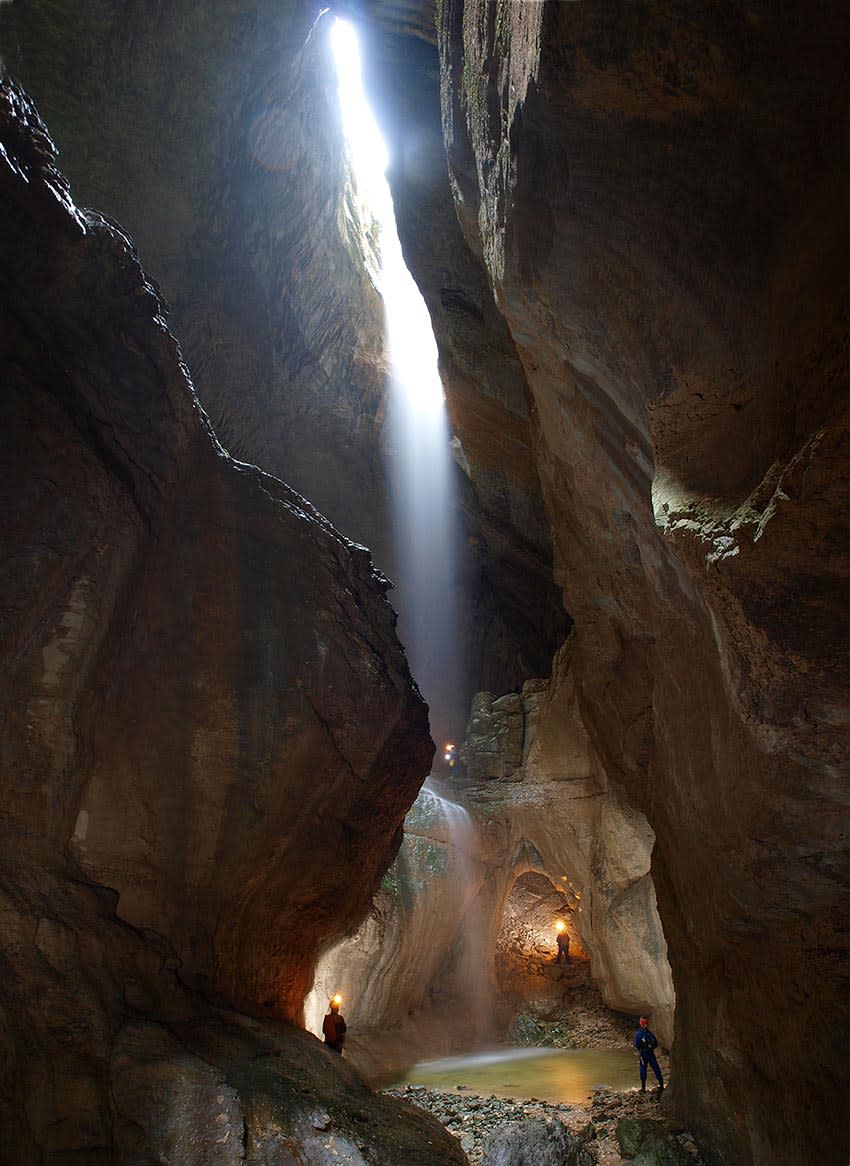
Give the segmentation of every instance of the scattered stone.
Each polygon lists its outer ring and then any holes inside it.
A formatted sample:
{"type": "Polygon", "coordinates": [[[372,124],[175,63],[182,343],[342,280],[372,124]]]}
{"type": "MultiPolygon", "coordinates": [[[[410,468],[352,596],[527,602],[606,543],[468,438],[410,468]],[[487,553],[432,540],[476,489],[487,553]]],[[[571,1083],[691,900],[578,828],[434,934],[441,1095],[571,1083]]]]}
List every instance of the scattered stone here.
{"type": "MultiPolygon", "coordinates": [[[[457,1140],[472,1166],[494,1166],[483,1154],[489,1138],[507,1125],[548,1124],[563,1126],[567,1131],[576,1156],[580,1147],[583,1156],[565,1157],[558,1166],[624,1166],[624,1157],[616,1133],[624,1119],[640,1132],[633,1134],[637,1156],[627,1160],[630,1166],[702,1166],[703,1160],[696,1142],[689,1131],[676,1122],[656,1118],[659,1113],[654,1094],[641,1094],[637,1089],[620,1091],[602,1087],[594,1090],[589,1108],[548,1103],[533,1099],[486,1097],[469,1092],[467,1096],[430,1089],[424,1086],[407,1085],[402,1090],[386,1090],[435,1116],[457,1140]]],[[[543,1166],[547,1159],[537,1154],[528,1159],[530,1166],[543,1166]]]]}

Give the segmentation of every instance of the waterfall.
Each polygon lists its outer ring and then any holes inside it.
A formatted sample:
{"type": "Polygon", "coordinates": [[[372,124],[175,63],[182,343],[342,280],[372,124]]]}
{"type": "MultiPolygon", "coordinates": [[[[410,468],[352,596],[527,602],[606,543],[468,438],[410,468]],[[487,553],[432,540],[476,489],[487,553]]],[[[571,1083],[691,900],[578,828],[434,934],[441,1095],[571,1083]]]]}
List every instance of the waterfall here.
{"type": "Polygon", "coordinates": [[[373,277],[384,302],[388,357],[390,362],[390,395],[388,405],[388,474],[392,492],[395,562],[392,574],[397,587],[393,599],[399,614],[399,636],[405,646],[412,672],[430,708],[432,731],[439,745],[461,732],[466,714],[458,638],[458,557],[459,539],[454,466],[435,341],[427,308],[404,262],[386,175],[387,152],[362,88],[357,39],[352,27],[335,19],[332,35],[337,67],[342,118],[359,194],[378,227],[380,260],[373,277]]]}
{"type": "Polygon", "coordinates": [[[473,1039],[479,1040],[486,1038],[492,1025],[492,944],[487,943],[487,920],[481,897],[482,869],[477,857],[478,849],[477,830],[472,818],[465,808],[437,793],[430,784],[430,777],[417,798],[417,806],[430,807],[432,815],[446,825],[444,841],[452,853],[459,900],[459,923],[453,955],[453,972],[456,994],[471,1022],[473,1039]]]}

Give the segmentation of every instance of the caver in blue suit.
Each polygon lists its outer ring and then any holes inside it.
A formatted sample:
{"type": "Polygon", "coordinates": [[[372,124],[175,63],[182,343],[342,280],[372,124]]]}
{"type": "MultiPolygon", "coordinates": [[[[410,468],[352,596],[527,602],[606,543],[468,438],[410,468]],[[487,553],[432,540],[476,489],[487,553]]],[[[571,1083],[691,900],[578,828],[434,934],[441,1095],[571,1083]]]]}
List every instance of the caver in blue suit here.
{"type": "Polygon", "coordinates": [[[643,1017],[640,1020],[640,1026],[635,1034],[634,1044],[639,1054],[639,1068],[641,1084],[641,1091],[645,1092],[646,1087],[647,1065],[651,1066],[659,1085],[659,1093],[663,1092],[664,1084],[662,1074],[655,1055],[655,1050],[658,1046],[658,1040],[648,1027],[648,1019],[643,1017]]]}

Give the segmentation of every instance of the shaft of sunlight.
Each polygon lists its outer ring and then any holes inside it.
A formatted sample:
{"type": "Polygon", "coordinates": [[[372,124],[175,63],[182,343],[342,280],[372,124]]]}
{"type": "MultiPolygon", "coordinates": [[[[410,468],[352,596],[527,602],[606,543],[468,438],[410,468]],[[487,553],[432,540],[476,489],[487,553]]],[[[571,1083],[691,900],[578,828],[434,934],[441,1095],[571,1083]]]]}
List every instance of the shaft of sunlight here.
{"type": "Polygon", "coordinates": [[[385,175],[388,163],[388,153],[363,89],[357,36],[352,27],[342,20],[335,19],[331,34],[338,79],[338,88],[343,126],[349,150],[352,170],[359,194],[378,224],[380,237],[380,263],[379,286],[385,305],[390,356],[395,377],[401,389],[419,409],[441,413],[444,408],[442,385],[437,368],[437,350],[426,305],[404,261],[396,227],[391,195],[385,175]]]}
{"type": "Polygon", "coordinates": [[[387,151],[363,90],[356,33],[338,18],[333,27],[333,46],[338,73],[341,110],[356,188],[364,213],[378,225],[379,269],[375,280],[384,302],[390,377],[388,408],[389,470],[393,506],[396,602],[399,612],[399,634],[406,649],[413,674],[431,710],[432,731],[442,738],[456,734],[465,719],[457,638],[458,511],[454,491],[455,478],[437,349],[427,307],[404,261],[386,177],[387,151]]]}

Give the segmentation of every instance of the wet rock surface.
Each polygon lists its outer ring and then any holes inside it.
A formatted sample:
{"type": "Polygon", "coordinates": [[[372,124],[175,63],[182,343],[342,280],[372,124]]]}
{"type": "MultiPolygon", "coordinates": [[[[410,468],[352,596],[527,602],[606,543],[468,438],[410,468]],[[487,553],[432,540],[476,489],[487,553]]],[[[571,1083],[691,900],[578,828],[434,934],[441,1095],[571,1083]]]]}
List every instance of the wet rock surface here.
{"type": "Polygon", "coordinates": [[[555,965],[548,953],[545,964],[512,956],[497,958],[498,1010],[507,1017],[511,1017],[507,1031],[510,1043],[535,1047],[580,1048],[629,1048],[639,1019],[608,1008],[603,1003],[599,989],[591,979],[589,961],[581,956],[573,956],[566,967],[555,965]]]}
{"type": "Polygon", "coordinates": [[[161,1155],[155,1161],[229,1163],[292,1163],[298,1166],[330,1166],[334,1163],[364,1166],[380,1163],[410,1163],[414,1166],[464,1166],[465,1156],[433,1117],[371,1092],[347,1063],[299,1029],[265,1026],[231,1015],[214,1015],[179,1025],[173,1031],[156,1024],[129,1024],[119,1033],[113,1058],[113,1087],[126,1152],[161,1155]]]}
{"type": "Polygon", "coordinates": [[[311,1021],[313,1031],[329,996],[339,990],[354,1003],[357,1032],[350,1053],[370,1079],[388,1081],[415,1057],[440,1056],[489,1040],[568,1047],[622,1043],[629,1022],[621,1017],[650,1014],[660,1039],[668,1045],[672,1036],[673,993],[649,869],[653,835],[642,815],[624,804],[608,783],[577,713],[569,645],[558,655],[551,681],[527,681],[520,694],[481,694],[475,701],[463,754],[468,771],[450,782],[435,783],[452,802],[424,789],[405,822],[405,841],[361,929],[323,957],[311,1021]],[[555,922],[564,922],[571,939],[571,964],[556,967],[555,922]],[[596,1018],[586,1032],[575,1019],[592,1011],[596,1018]]]}
{"type": "Polygon", "coordinates": [[[580,1140],[573,1136],[561,1122],[555,1120],[532,1119],[524,1121],[504,1123],[487,1135],[480,1154],[483,1166],[561,1166],[592,1166],[592,1156],[584,1148],[580,1140]]]}
{"type": "MultiPolygon", "coordinates": [[[[808,1160],[844,1166],[850,1144],[843,1094],[848,1049],[846,772],[847,516],[847,184],[846,23],[841,6],[761,3],[726,11],[704,2],[655,11],[644,5],[503,5],[445,0],[437,8],[453,203],[443,186],[443,165],[407,166],[395,192],[420,251],[407,247],[431,303],[444,302],[443,359],[461,369],[454,414],[479,444],[466,458],[489,508],[482,613],[508,611],[525,635],[508,638],[496,619],[481,636],[503,673],[515,675],[552,615],[545,528],[535,481],[541,484],[557,548],[558,577],[575,620],[576,703],[606,777],[639,807],[654,837],[652,867],[680,999],[677,1100],[726,1160],[770,1166],[808,1160]],[[473,270],[428,260],[444,247],[473,270]],[[493,364],[511,369],[492,402],[493,364]],[[777,1010],[795,1039],[775,1041],[777,1010]]],[[[300,5],[223,5],[225,35],[205,22],[214,5],[141,6],[0,4],[4,20],[22,18],[13,45],[49,79],[53,106],[87,175],[111,175],[111,189],[149,193],[167,261],[183,267],[206,237],[187,226],[201,202],[230,225],[246,152],[240,143],[230,187],[198,142],[196,110],[218,127],[255,118],[253,36],[268,70],[291,58],[257,13],[294,21],[298,46],[310,14],[300,5]],[[201,69],[200,102],[173,81],[193,74],[192,51],[228,52],[237,101],[218,67],[201,69]],[[119,145],[133,137],[142,107],[152,118],[135,161],[119,145]],[[179,192],[162,197],[167,172],[186,177],[179,192]],[[143,40],[163,36],[155,68],[143,40]]],[[[114,377],[89,366],[84,389],[97,389],[97,410],[52,411],[77,339],[47,328],[30,332],[25,360],[45,369],[43,391],[6,431],[28,456],[11,464],[8,527],[19,533],[19,506],[54,505],[35,568],[26,549],[11,574],[12,681],[44,666],[51,691],[83,663],[109,703],[115,690],[135,708],[135,685],[114,688],[119,630],[78,650],[96,592],[121,616],[133,603],[131,563],[146,559],[145,529],[174,470],[186,418],[157,440],[158,466],[122,456],[123,432],[100,408],[114,377]],[[88,557],[54,635],[42,636],[53,596],[30,608],[72,542],[91,547],[90,529],[109,531],[114,557],[88,557]],[[86,456],[122,470],[50,476],[23,488],[37,456],[52,467],[56,448],[79,439],[86,456]],[[69,501],[77,491],[93,502],[83,517],[69,501]]],[[[46,726],[29,754],[15,738],[6,752],[16,776],[8,812],[29,840],[35,818],[49,819],[51,839],[88,838],[90,814],[75,820],[74,751],[97,752],[97,717],[80,716],[66,732],[21,697],[11,721],[46,726]]],[[[401,109],[437,89],[429,16],[416,3],[389,30],[427,48],[428,87],[410,86],[410,53],[396,54],[401,109]]],[[[210,346],[265,323],[247,279],[224,267],[222,326],[210,346]]],[[[197,788],[224,749],[211,732],[172,739],[162,759],[193,758],[197,788]]],[[[29,909],[20,918],[23,947],[36,935],[55,961],[68,946],[55,920],[31,925],[29,909]]],[[[153,294],[135,278],[109,289],[112,306],[145,305],[153,294]]],[[[199,525],[220,478],[203,474],[185,528],[199,525]]],[[[257,368],[232,350],[226,361],[240,401],[257,368]]],[[[169,881],[210,859],[197,849],[170,852],[169,881]]],[[[204,644],[232,605],[216,591],[197,642],[204,644]]],[[[97,291],[98,278],[56,284],[77,308],[97,291]]],[[[67,198],[60,183],[48,178],[30,193],[53,211],[67,198]]],[[[645,917],[648,900],[632,903],[619,874],[613,883],[622,910],[645,917]]],[[[29,307],[17,284],[7,287],[16,326],[29,307]]],[[[128,428],[145,433],[157,383],[128,428]]],[[[241,715],[231,738],[240,741],[263,716],[241,715]]],[[[109,225],[86,219],[90,246],[110,235],[109,225]]],[[[209,276],[219,263],[224,232],[211,234],[209,276]]],[[[73,214],[52,225],[77,238],[82,219],[73,214]]],[[[25,176],[33,157],[18,147],[14,164],[25,176]]],[[[305,892],[298,916],[311,920],[317,906],[305,892]]],[[[233,505],[226,526],[241,527],[244,503],[233,505]]],[[[65,686],[65,707],[86,699],[65,686]]],[[[274,250],[260,228],[258,252],[274,250]]]]}

